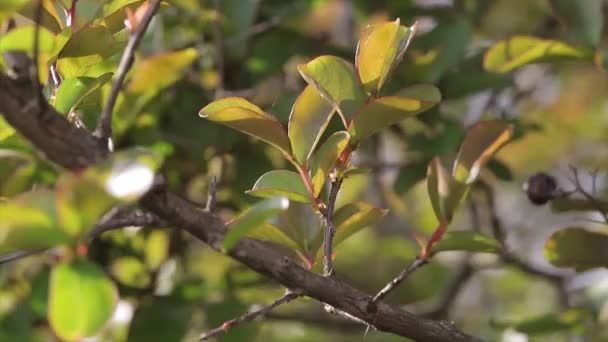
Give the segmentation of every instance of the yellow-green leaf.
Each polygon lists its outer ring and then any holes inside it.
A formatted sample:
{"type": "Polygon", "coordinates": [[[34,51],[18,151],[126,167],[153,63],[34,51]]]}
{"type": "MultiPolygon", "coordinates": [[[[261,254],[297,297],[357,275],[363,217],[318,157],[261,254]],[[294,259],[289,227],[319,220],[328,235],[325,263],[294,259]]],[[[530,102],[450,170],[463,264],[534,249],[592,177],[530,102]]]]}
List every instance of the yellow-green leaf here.
{"type": "Polygon", "coordinates": [[[227,250],[233,247],[240,239],[248,234],[255,229],[266,223],[267,220],[275,216],[289,207],[289,201],[286,197],[276,196],[257,203],[257,204],[245,210],[228,224],[228,231],[224,238],[223,245],[227,250]]]}
{"type": "Polygon", "coordinates": [[[96,76],[88,74],[89,70],[104,62],[113,55],[121,51],[122,45],[114,37],[111,31],[103,26],[88,25],[73,33],[68,41],[59,53],[57,64],[63,78],[69,78],[83,76],[96,76]]]}
{"type": "Polygon", "coordinates": [[[471,231],[454,231],[452,232],[447,232],[443,235],[442,239],[433,246],[431,250],[432,254],[444,251],[465,251],[472,252],[495,253],[499,253],[501,249],[501,244],[496,240],[482,234],[471,231]]]}
{"type": "MultiPolygon", "coordinates": [[[[54,0],[42,0],[42,7],[41,26],[45,28],[54,33],[60,33],[64,26],[63,21],[57,9],[56,4],[54,0]]],[[[38,1],[28,1],[28,3],[17,12],[25,17],[33,21],[36,11],[38,1]]],[[[7,0],[2,0],[3,3],[7,0]]]]}
{"type": "Polygon", "coordinates": [[[168,86],[180,79],[185,71],[193,62],[198,56],[198,52],[194,47],[177,51],[163,53],[147,58],[134,68],[133,77],[127,88],[129,92],[139,93],[148,91],[159,90],[168,86]]]}
{"type": "Polygon", "coordinates": [[[390,73],[401,60],[405,51],[409,45],[416,31],[416,23],[410,28],[400,25],[400,19],[395,20],[397,21],[371,25],[366,28],[359,41],[356,54],[356,66],[359,77],[365,90],[371,94],[377,94],[385,83],[390,73]]]}
{"type": "Polygon", "coordinates": [[[108,322],[111,317],[118,299],[117,292],[113,283],[98,266],[89,261],[77,260],[70,264],[58,264],[52,268],[49,290],[48,320],[54,332],[60,339],[74,341],[98,334],[108,322]]]}
{"type": "Polygon", "coordinates": [[[527,36],[517,36],[506,40],[499,41],[487,50],[484,57],[484,68],[489,71],[500,73],[508,72],[527,64],[537,63],[566,61],[570,60],[591,59],[594,53],[588,49],[578,48],[559,41],[548,40],[527,36]]]}
{"type": "Polygon", "coordinates": [[[307,83],[314,87],[320,94],[324,98],[339,112],[346,127],[349,119],[353,117],[359,108],[364,102],[367,96],[361,85],[352,65],[340,58],[326,55],[318,57],[306,64],[302,64],[298,66],[298,70],[307,83]]]}
{"type": "Polygon", "coordinates": [[[353,119],[349,127],[349,132],[351,135],[351,143],[355,144],[365,139],[371,135],[393,124],[400,122],[409,117],[413,116],[430,108],[437,104],[442,99],[439,90],[433,86],[429,85],[421,85],[414,88],[408,93],[407,89],[401,92],[413,95],[411,97],[393,96],[380,97],[369,102],[362,106],[353,119]]]}
{"type": "Polygon", "coordinates": [[[312,86],[308,85],[298,97],[295,102],[292,108],[289,120],[288,129],[288,134],[295,158],[299,163],[304,164],[314,149],[330,120],[333,112],[333,108],[331,104],[320,96],[319,92],[312,86]]]}
{"type": "Polygon", "coordinates": [[[312,175],[312,181],[314,189],[314,193],[315,197],[319,195],[328,176],[331,171],[335,166],[338,159],[344,150],[349,145],[350,135],[344,131],[340,131],[331,135],[318,150],[314,155],[310,163],[310,168],[312,175]]]}
{"type": "Polygon", "coordinates": [[[469,188],[466,184],[458,181],[448,172],[448,168],[452,165],[451,158],[445,156],[433,158],[427,170],[427,181],[428,193],[435,213],[439,221],[451,221],[455,211],[468,192],[469,188]]]}
{"type": "Polygon", "coordinates": [[[291,154],[291,149],[289,139],[281,123],[274,117],[266,113],[256,106],[243,98],[234,97],[230,97],[212,102],[199,111],[199,116],[207,119],[227,126],[257,138],[270,144],[287,154],[291,154]]]}
{"type": "Polygon", "coordinates": [[[302,253],[304,252],[299,245],[280,228],[279,227],[269,223],[264,223],[253,230],[247,234],[247,238],[248,237],[265,241],[273,242],[277,244],[282,245],[292,250],[297,251],[302,253]]]}
{"type": "Polygon", "coordinates": [[[96,78],[90,77],[80,77],[65,79],[57,90],[54,106],[57,111],[66,114],[79,105],[83,99],[111,79],[112,73],[108,73],[96,78]]]}
{"type": "Polygon", "coordinates": [[[308,192],[299,174],[288,170],[274,170],[264,174],[257,180],[252,189],[245,192],[248,194],[256,197],[265,198],[270,198],[277,195],[284,196],[293,201],[305,203],[310,203],[311,199],[311,196],[308,192]]]}
{"type": "Polygon", "coordinates": [[[469,184],[475,181],[486,162],[503,146],[510,140],[513,135],[513,126],[503,121],[497,120],[481,121],[476,124],[467,131],[465,137],[455,161],[452,174],[457,181],[469,184]]]}
{"type": "MultiPolygon", "coordinates": [[[[28,25],[15,28],[0,38],[0,52],[13,51],[18,50],[27,52],[31,54],[33,50],[34,40],[35,25],[28,25]]],[[[48,53],[52,51],[54,46],[55,36],[52,32],[40,26],[39,33],[39,53],[48,53]]]]}
{"type": "Polygon", "coordinates": [[[544,257],[556,267],[574,268],[578,271],[584,271],[592,268],[603,267],[608,267],[608,234],[586,230],[586,229],[575,227],[570,227],[556,232],[545,242],[544,257]]]}
{"type": "Polygon", "coordinates": [[[0,21],[4,20],[12,15],[26,5],[29,1],[30,0],[3,0],[0,4],[0,21]]]}

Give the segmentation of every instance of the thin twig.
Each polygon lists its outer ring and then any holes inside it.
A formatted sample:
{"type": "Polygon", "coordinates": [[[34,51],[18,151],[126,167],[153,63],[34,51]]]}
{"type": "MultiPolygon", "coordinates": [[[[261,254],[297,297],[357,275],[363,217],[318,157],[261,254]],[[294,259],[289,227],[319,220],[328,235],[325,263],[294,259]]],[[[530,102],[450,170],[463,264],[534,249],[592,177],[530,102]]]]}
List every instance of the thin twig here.
{"type": "Polygon", "coordinates": [[[206,210],[210,212],[214,212],[216,210],[217,202],[217,184],[216,177],[214,176],[210,178],[208,189],[207,201],[206,206],[206,210]]]}
{"type": "Polygon", "coordinates": [[[43,249],[27,250],[23,250],[0,254],[0,264],[2,264],[13,261],[44,252],[48,249],[44,248],[43,249]]]}
{"type": "MultiPolygon", "coordinates": [[[[608,222],[608,213],[602,210],[602,208],[598,200],[591,194],[585,190],[580,181],[578,169],[570,164],[571,173],[572,171],[574,179],[572,181],[575,187],[576,192],[578,192],[582,195],[592,204],[596,211],[600,213],[607,224],[608,222]]],[[[595,179],[596,175],[592,174],[594,178],[592,187],[595,188],[595,179]]]]}
{"type": "Polygon", "coordinates": [[[200,341],[206,340],[211,338],[222,334],[226,332],[236,325],[246,322],[252,321],[258,317],[264,316],[278,306],[285,304],[299,297],[300,295],[299,293],[287,290],[285,294],[276,300],[269,304],[265,306],[260,307],[241,316],[237,318],[224,322],[221,326],[204,333],[199,336],[200,341]]]}
{"type": "Polygon", "coordinates": [[[423,258],[417,257],[405,268],[393,279],[382,289],[375,295],[368,305],[368,311],[375,311],[374,309],[377,303],[386,297],[391,292],[403,281],[411,274],[418,269],[428,263],[428,258],[423,258]]]}
{"type": "Polygon", "coordinates": [[[135,33],[131,34],[126,47],[124,51],[106,104],[98,120],[94,135],[105,143],[107,143],[108,151],[113,149],[111,138],[112,136],[112,113],[120,91],[127,74],[134,62],[134,53],[143,37],[148,26],[159,7],[161,0],[151,0],[149,8],[135,29],[135,33]]]}
{"type": "Polygon", "coordinates": [[[96,225],[89,233],[88,238],[89,241],[107,231],[119,228],[130,227],[134,226],[137,227],[149,226],[153,225],[162,227],[167,225],[167,223],[156,215],[152,213],[143,211],[139,209],[127,206],[123,207],[119,206],[113,208],[104,215],[96,225]]]}
{"type": "Polygon", "coordinates": [[[42,15],[42,11],[43,7],[42,0],[38,0],[35,10],[34,17],[35,27],[33,41],[33,65],[31,68],[30,73],[33,85],[34,85],[35,95],[37,99],[38,108],[40,109],[40,113],[44,113],[43,109],[47,104],[42,93],[42,87],[39,80],[39,74],[38,70],[39,64],[39,55],[40,33],[40,28],[42,15]]]}
{"type": "Polygon", "coordinates": [[[324,224],[325,228],[324,235],[324,276],[330,276],[334,275],[334,270],[332,258],[333,238],[335,234],[335,229],[333,221],[333,213],[338,193],[342,183],[342,179],[333,179],[330,188],[330,192],[326,209],[324,213],[324,224]]]}

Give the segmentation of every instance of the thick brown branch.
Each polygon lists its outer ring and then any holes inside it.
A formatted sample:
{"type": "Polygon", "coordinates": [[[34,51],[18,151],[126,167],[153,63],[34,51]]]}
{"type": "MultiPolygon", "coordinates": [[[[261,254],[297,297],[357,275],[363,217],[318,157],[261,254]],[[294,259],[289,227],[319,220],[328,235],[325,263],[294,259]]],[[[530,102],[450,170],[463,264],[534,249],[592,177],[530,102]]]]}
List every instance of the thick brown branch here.
{"type": "MultiPolygon", "coordinates": [[[[335,308],[374,325],[379,330],[389,332],[419,341],[445,342],[474,341],[474,338],[461,332],[448,322],[438,322],[418,317],[396,306],[378,302],[375,312],[368,312],[367,307],[372,298],[369,294],[363,292],[342,281],[310,272],[296,263],[266,242],[246,238],[241,240],[227,254],[259,273],[273,279],[284,286],[335,308]]],[[[88,133],[69,124],[66,119],[47,107],[48,117],[44,122],[39,121],[43,117],[25,109],[33,90],[25,88],[4,75],[0,75],[0,110],[7,120],[50,159],[68,169],[79,169],[95,163],[104,157],[105,152],[88,133]]],[[[180,197],[159,186],[145,196],[140,202],[142,206],[173,226],[186,230],[200,240],[217,249],[225,233],[225,226],[215,215],[197,207],[180,197]]]]}

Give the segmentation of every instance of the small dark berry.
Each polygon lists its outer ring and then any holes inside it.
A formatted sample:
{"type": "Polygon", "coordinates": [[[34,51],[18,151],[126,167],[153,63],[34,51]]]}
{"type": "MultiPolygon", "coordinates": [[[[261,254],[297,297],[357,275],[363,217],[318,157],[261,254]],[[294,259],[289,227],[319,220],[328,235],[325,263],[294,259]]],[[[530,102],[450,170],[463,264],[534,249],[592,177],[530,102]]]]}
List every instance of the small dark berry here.
{"type": "Polygon", "coordinates": [[[524,185],[524,189],[526,192],[528,197],[531,202],[537,205],[542,205],[555,198],[557,194],[557,183],[554,177],[545,173],[539,172],[529,177],[527,181],[524,185]]]}

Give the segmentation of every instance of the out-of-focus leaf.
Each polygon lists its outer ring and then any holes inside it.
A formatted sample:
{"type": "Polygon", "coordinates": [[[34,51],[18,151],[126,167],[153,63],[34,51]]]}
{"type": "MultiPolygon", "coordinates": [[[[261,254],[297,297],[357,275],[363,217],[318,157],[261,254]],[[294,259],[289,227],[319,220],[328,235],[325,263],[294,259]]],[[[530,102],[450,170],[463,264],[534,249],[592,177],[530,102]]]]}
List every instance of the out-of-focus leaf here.
{"type": "MultiPolygon", "coordinates": [[[[0,52],[13,51],[17,50],[21,51],[25,51],[31,54],[33,50],[33,43],[34,39],[35,25],[19,26],[1,37],[0,38],[0,52]]],[[[53,33],[43,27],[40,27],[39,34],[39,53],[48,53],[52,51],[54,45],[55,37],[53,33]]]]}
{"type": "Polygon", "coordinates": [[[446,232],[441,240],[432,247],[431,253],[437,253],[443,251],[465,251],[472,252],[495,253],[499,253],[501,249],[501,244],[496,240],[482,234],[471,231],[454,231],[450,232],[446,232]]]}
{"type": "MultiPolygon", "coordinates": [[[[42,0],[42,7],[41,26],[45,28],[54,33],[60,33],[63,27],[63,22],[59,13],[57,9],[55,1],[51,0],[42,0]]],[[[21,7],[18,12],[25,17],[33,21],[34,19],[38,2],[33,1],[29,1],[25,6],[21,7]]],[[[2,0],[3,3],[7,0],[2,0]]],[[[10,0],[11,2],[15,0],[10,0]]]]}
{"type": "Polygon", "coordinates": [[[45,318],[47,313],[48,303],[48,298],[50,275],[50,269],[45,268],[36,275],[32,280],[31,285],[30,306],[32,310],[37,316],[41,318],[45,318]]]}
{"type": "Polygon", "coordinates": [[[514,178],[511,170],[506,164],[499,160],[494,158],[495,159],[490,159],[487,163],[487,168],[499,179],[503,181],[513,181],[514,178]]]}
{"type": "Polygon", "coordinates": [[[170,245],[169,237],[166,231],[162,230],[153,230],[149,235],[146,240],[145,249],[145,261],[148,268],[153,270],[158,268],[167,259],[169,250],[169,243],[170,245]]]}
{"type": "Polygon", "coordinates": [[[0,3],[0,21],[4,20],[12,15],[27,4],[30,1],[26,0],[5,0],[0,3]]]}
{"type": "Polygon", "coordinates": [[[582,271],[598,267],[608,267],[608,235],[600,232],[593,232],[582,228],[570,227],[553,233],[545,244],[544,255],[547,260],[557,267],[569,267],[574,268],[578,271],[582,271]]]}
{"type": "Polygon", "coordinates": [[[338,159],[344,150],[348,145],[350,138],[349,134],[344,131],[340,131],[331,135],[318,150],[313,157],[310,163],[310,168],[312,175],[312,181],[314,189],[314,195],[317,196],[320,194],[326,179],[331,171],[335,166],[338,159]]]}
{"type": "MultiPolygon", "coordinates": [[[[128,9],[135,12],[140,5],[145,1],[143,0],[113,0],[105,4],[98,15],[99,20],[94,23],[99,23],[105,26],[114,34],[125,29],[125,21],[127,18],[127,11],[128,9]]],[[[161,7],[163,3],[161,2],[161,7]]]]}
{"type": "Polygon", "coordinates": [[[298,70],[307,83],[314,87],[340,114],[345,124],[348,124],[348,120],[353,117],[359,108],[364,102],[367,97],[360,83],[352,65],[340,58],[326,55],[318,57],[306,64],[302,64],[298,65],[298,70]]]}
{"type": "Polygon", "coordinates": [[[247,47],[245,40],[249,31],[255,20],[259,4],[256,0],[222,0],[220,3],[220,13],[216,13],[216,15],[220,15],[225,28],[226,36],[235,39],[240,39],[239,44],[235,44],[229,45],[229,53],[236,59],[241,58],[246,51],[247,47]]]}
{"type": "MultiPolygon", "coordinates": [[[[333,241],[334,248],[354,234],[367,227],[377,223],[388,213],[388,209],[380,209],[364,202],[348,203],[334,212],[333,219],[335,230],[335,235],[333,241]]],[[[316,260],[320,260],[322,257],[323,232],[320,232],[314,242],[312,250],[316,250],[316,260]]]]}
{"type": "Polygon", "coordinates": [[[89,75],[89,70],[105,61],[111,56],[119,52],[122,48],[121,44],[117,41],[109,30],[103,26],[94,26],[90,25],[84,27],[73,33],[71,37],[59,54],[57,65],[64,79],[82,76],[87,76],[94,77],[99,75],[89,75]]]}
{"type": "Polygon", "coordinates": [[[207,119],[227,126],[257,138],[274,146],[290,156],[291,148],[288,136],[280,122],[270,115],[266,113],[256,106],[243,98],[234,97],[230,97],[212,102],[200,110],[199,116],[207,119]]]}
{"type": "Polygon", "coordinates": [[[451,158],[445,157],[434,157],[429,166],[427,172],[427,181],[428,193],[435,213],[439,221],[450,221],[457,207],[468,192],[469,188],[466,184],[458,181],[448,172],[446,166],[449,167],[451,158]]]}
{"type": "Polygon", "coordinates": [[[431,85],[416,85],[405,89],[401,91],[395,96],[388,96],[375,99],[363,105],[354,117],[349,127],[349,132],[351,135],[351,143],[354,144],[359,142],[382,129],[426,110],[436,105],[441,99],[441,95],[438,89],[431,85]]]}
{"type": "Polygon", "coordinates": [[[395,181],[394,186],[395,192],[400,193],[404,193],[408,191],[415,185],[419,182],[425,179],[428,165],[428,161],[423,161],[419,162],[415,162],[408,164],[400,169],[396,180],[395,181]]]}
{"type": "Polygon", "coordinates": [[[522,333],[527,334],[532,336],[544,334],[549,334],[566,331],[580,332],[584,329],[585,321],[590,318],[589,312],[581,309],[572,309],[559,313],[550,313],[524,320],[520,322],[514,323],[498,324],[502,325],[509,326],[522,333]]]}
{"type": "Polygon", "coordinates": [[[262,175],[256,182],[251,190],[246,191],[247,194],[257,197],[264,198],[268,198],[279,195],[284,196],[293,201],[305,203],[309,203],[311,200],[311,196],[308,192],[299,174],[288,170],[273,170],[262,175]]]}
{"type": "Polygon", "coordinates": [[[111,263],[110,272],[114,279],[118,280],[121,283],[131,287],[140,288],[146,288],[149,284],[151,279],[148,271],[142,261],[135,257],[131,256],[127,256],[125,257],[117,258],[111,263]]]}
{"type": "Polygon", "coordinates": [[[576,0],[551,0],[552,8],[553,8],[564,23],[565,22],[569,29],[575,33],[578,39],[582,40],[586,44],[595,48],[600,43],[603,27],[603,0],[588,0],[584,1],[576,0]]]}
{"type": "Polygon", "coordinates": [[[594,201],[591,201],[587,199],[572,198],[564,197],[557,197],[551,201],[551,209],[556,212],[581,211],[595,211],[600,210],[604,212],[608,212],[608,202],[598,199],[594,201]]]}
{"type": "Polygon", "coordinates": [[[359,77],[365,90],[369,93],[377,94],[383,86],[387,79],[390,73],[400,61],[416,31],[416,25],[409,28],[401,25],[398,18],[395,22],[390,22],[372,25],[366,28],[359,41],[356,54],[356,66],[359,77]]]}
{"type": "Polygon", "coordinates": [[[63,81],[57,91],[55,98],[55,109],[62,113],[69,113],[74,108],[79,105],[82,100],[87,96],[111,79],[112,74],[108,73],[97,78],[87,77],[79,77],[67,79],[63,81]]]}
{"type": "Polygon", "coordinates": [[[504,145],[510,140],[513,134],[513,126],[500,120],[491,120],[489,121],[483,121],[476,124],[467,131],[464,140],[454,163],[453,171],[453,175],[456,180],[470,185],[478,176],[482,168],[489,158],[504,145]]]}
{"type": "Polygon", "coordinates": [[[257,239],[267,241],[273,242],[286,247],[292,250],[297,251],[304,252],[296,242],[278,227],[272,224],[268,223],[264,223],[253,230],[247,234],[248,237],[257,239]]]}
{"type": "Polygon", "coordinates": [[[499,41],[487,50],[484,59],[484,68],[489,71],[493,72],[502,73],[508,72],[527,64],[551,62],[551,63],[572,60],[591,59],[594,53],[590,50],[574,47],[562,42],[552,40],[548,40],[527,36],[516,36],[507,40],[499,41]]]}
{"type": "Polygon", "coordinates": [[[45,248],[51,247],[72,241],[72,237],[60,228],[57,222],[54,193],[46,190],[37,190],[39,191],[25,193],[16,197],[9,201],[0,201],[0,253],[13,252],[11,251],[45,248]]]}
{"type": "Polygon", "coordinates": [[[113,283],[98,266],[89,261],[78,260],[68,264],[58,264],[52,268],[49,290],[49,305],[48,318],[51,326],[59,338],[66,340],[78,340],[98,334],[111,317],[118,298],[116,290],[113,283]]]}
{"type": "Polygon", "coordinates": [[[193,62],[198,56],[197,50],[193,48],[189,48],[177,51],[162,53],[148,58],[141,62],[134,70],[134,75],[127,89],[128,91],[138,93],[150,91],[157,91],[166,87],[172,84],[182,77],[184,72],[193,62]]]}
{"type": "Polygon", "coordinates": [[[505,88],[513,84],[512,75],[508,74],[502,74],[492,73],[480,70],[458,70],[458,71],[447,73],[441,80],[439,85],[444,99],[453,99],[460,98],[484,91],[491,90],[497,90],[505,88]]]}
{"type": "Polygon", "coordinates": [[[133,342],[155,342],[178,341],[182,341],[192,323],[191,322],[195,308],[188,302],[170,297],[152,297],[141,301],[135,312],[130,326],[127,340],[133,342]]]}
{"type": "Polygon", "coordinates": [[[223,245],[226,250],[231,248],[243,237],[253,230],[266,223],[267,220],[275,216],[289,207],[289,200],[285,197],[278,196],[260,202],[242,212],[239,216],[232,220],[228,226],[228,231],[224,238],[223,245]]]}
{"type": "Polygon", "coordinates": [[[297,161],[302,164],[308,159],[326,128],[332,116],[333,108],[331,104],[320,96],[319,92],[312,86],[308,85],[295,101],[289,118],[288,133],[294,155],[297,161]]]}

